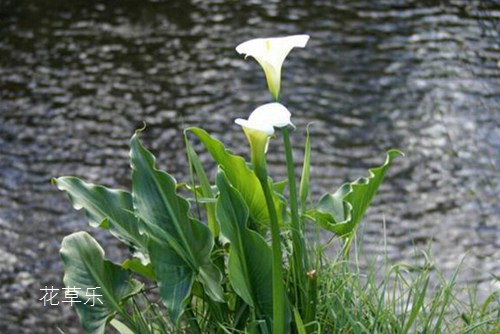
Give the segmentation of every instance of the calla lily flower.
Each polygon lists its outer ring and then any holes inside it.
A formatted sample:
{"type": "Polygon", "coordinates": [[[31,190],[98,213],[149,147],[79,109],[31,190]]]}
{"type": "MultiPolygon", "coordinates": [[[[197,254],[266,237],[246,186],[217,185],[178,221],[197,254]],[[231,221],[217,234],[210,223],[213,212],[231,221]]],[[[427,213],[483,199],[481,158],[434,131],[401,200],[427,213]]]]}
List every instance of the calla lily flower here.
{"type": "Polygon", "coordinates": [[[261,106],[257,108],[252,112],[247,120],[239,118],[235,120],[235,123],[243,127],[262,132],[269,136],[274,135],[274,127],[282,127],[290,125],[293,125],[290,120],[291,114],[286,107],[279,103],[273,102],[261,106]]]}
{"type": "Polygon", "coordinates": [[[255,109],[250,115],[248,120],[239,118],[235,120],[235,123],[243,127],[244,132],[250,144],[252,162],[256,168],[264,168],[265,164],[265,154],[267,150],[269,139],[274,133],[274,127],[284,127],[289,125],[293,126],[290,119],[291,114],[286,107],[279,103],[276,102],[263,105],[255,109]]]}
{"type": "Polygon", "coordinates": [[[305,47],[309,39],[309,35],[292,35],[292,36],[268,38],[259,38],[250,40],[240,44],[236,47],[236,51],[247,56],[252,56],[261,66],[265,73],[269,90],[275,101],[279,101],[281,74],[281,68],[284,61],[289,52],[295,47],[305,47]]]}

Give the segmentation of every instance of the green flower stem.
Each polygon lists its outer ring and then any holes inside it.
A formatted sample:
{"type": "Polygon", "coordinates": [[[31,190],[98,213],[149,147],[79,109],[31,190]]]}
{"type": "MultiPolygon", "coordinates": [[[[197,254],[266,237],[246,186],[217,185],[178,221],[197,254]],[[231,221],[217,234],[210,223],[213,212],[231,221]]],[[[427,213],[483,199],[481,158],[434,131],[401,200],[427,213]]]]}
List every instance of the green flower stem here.
{"type": "Polygon", "coordinates": [[[265,154],[269,140],[269,134],[253,129],[244,127],[244,131],[250,145],[251,153],[251,161],[256,175],[262,187],[269,215],[270,223],[272,250],[273,255],[272,264],[273,317],[272,330],[272,334],[285,334],[286,323],[285,322],[286,316],[285,312],[286,300],[283,269],[280,230],[278,218],[270,184],[268,178],[266,156],[265,154]]]}
{"type": "Polygon", "coordinates": [[[293,153],[291,145],[288,127],[282,127],[281,130],[284,142],[287,168],[290,203],[292,228],[292,242],[293,246],[292,261],[294,268],[294,275],[299,286],[303,293],[305,290],[305,273],[308,269],[308,263],[307,254],[305,250],[305,243],[303,233],[303,228],[299,219],[296,180],[294,168],[293,153]]]}
{"type": "Polygon", "coordinates": [[[253,137],[251,131],[246,131],[251,147],[251,158],[257,178],[258,178],[264,193],[270,219],[273,258],[272,275],[273,305],[273,313],[272,334],[285,334],[285,292],[283,278],[281,243],[279,223],[271,190],[268,179],[266,159],[265,158],[265,149],[268,138],[254,133],[253,137]]]}
{"type": "Polygon", "coordinates": [[[256,173],[262,186],[265,197],[270,218],[270,219],[273,259],[272,276],[273,296],[273,328],[272,333],[281,334],[285,334],[285,293],[283,279],[282,257],[280,231],[276,210],[268,181],[267,171],[265,167],[256,168],[256,173]]]}

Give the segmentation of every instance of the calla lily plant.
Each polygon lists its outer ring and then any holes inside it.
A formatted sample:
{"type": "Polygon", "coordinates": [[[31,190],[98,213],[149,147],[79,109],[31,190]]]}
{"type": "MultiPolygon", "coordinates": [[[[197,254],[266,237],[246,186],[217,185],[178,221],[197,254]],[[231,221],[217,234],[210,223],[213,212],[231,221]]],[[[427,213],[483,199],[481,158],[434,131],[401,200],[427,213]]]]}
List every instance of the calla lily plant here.
{"type": "MultiPolygon", "coordinates": [[[[291,50],[295,47],[305,47],[310,37],[303,34],[283,37],[263,38],[253,39],[240,44],[236,47],[236,51],[247,56],[252,56],[261,66],[264,70],[269,91],[275,101],[280,101],[281,70],[283,62],[291,50]]],[[[281,130],[285,151],[287,170],[289,193],[289,200],[291,216],[291,224],[293,251],[292,257],[291,255],[293,280],[298,294],[297,298],[300,303],[310,302],[305,294],[308,278],[304,272],[310,270],[309,265],[308,256],[305,247],[305,243],[303,231],[304,227],[300,220],[298,209],[298,204],[296,180],[294,167],[293,152],[289,134],[288,127],[282,125],[281,130]]],[[[273,116],[273,110],[269,110],[265,120],[263,117],[255,118],[252,123],[254,127],[264,127],[267,120],[279,115],[273,116]]],[[[257,172],[259,170],[255,163],[254,153],[255,142],[252,146],[252,140],[250,144],[252,152],[252,161],[257,172]]],[[[273,332],[281,332],[282,328],[274,327],[273,332]]],[[[248,130],[244,130],[248,137],[248,130]]],[[[241,120],[236,122],[241,125],[241,120]]],[[[272,278],[278,280],[277,276],[272,278]]],[[[265,187],[264,182],[261,186],[265,187]]]]}
{"type": "Polygon", "coordinates": [[[316,244],[318,251],[309,253],[311,240],[304,240],[305,223],[315,224],[341,238],[347,250],[357,227],[383,179],[386,171],[399,151],[389,151],[385,164],[369,171],[369,176],[343,185],[336,193],[326,193],[315,206],[310,199],[309,182],[311,154],[309,133],[306,138],[303,168],[300,185],[301,214],[298,213],[296,182],[289,129],[293,127],[290,110],[278,101],[280,96],[281,67],[285,58],[294,47],[306,47],[309,35],[253,39],[237,46],[237,52],[254,57],[264,70],[269,90],[274,100],[255,109],[247,119],[239,118],[234,122],[242,127],[250,145],[251,163],[227,149],[224,144],[200,128],[189,128],[184,131],[191,184],[179,183],[167,172],[159,170],[154,155],[141,144],[139,129],[130,141],[131,187],[129,191],[112,189],[88,183],[74,177],[60,177],[53,180],[58,188],[68,193],[74,208],[84,210],[91,226],[104,229],[124,243],[130,251],[120,264],[107,259],[100,244],[87,232],[78,232],[64,238],[60,252],[65,268],[64,284],[81,292],[100,287],[102,306],[87,305],[84,293],[78,293],[74,306],[86,333],[104,334],[110,325],[120,333],[228,333],[285,334],[335,332],[330,311],[325,313],[316,306],[326,284],[321,284],[322,260],[321,245],[316,244]],[[280,130],[284,141],[288,182],[274,182],[268,174],[266,159],[267,148],[276,128],[280,130]],[[217,164],[216,179],[211,181],[193,144],[193,140],[199,141],[217,164]],[[161,299],[161,304],[146,297],[152,288],[161,299]],[[186,198],[177,190],[182,187],[190,194],[186,198]]]}

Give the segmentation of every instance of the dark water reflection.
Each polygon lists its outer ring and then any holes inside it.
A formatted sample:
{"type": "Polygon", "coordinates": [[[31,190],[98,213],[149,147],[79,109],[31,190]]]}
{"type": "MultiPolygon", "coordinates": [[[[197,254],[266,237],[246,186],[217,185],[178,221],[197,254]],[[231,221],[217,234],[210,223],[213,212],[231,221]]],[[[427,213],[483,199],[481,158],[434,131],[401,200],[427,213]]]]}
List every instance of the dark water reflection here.
{"type": "MultiPolygon", "coordinates": [[[[476,280],[485,292],[494,289],[488,272],[500,275],[500,183],[498,171],[500,163],[500,30],[500,5],[493,1],[296,1],[283,2],[167,1],[64,1],[4,0],[0,6],[0,239],[0,333],[55,332],[56,325],[68,333],[78,331],[68,307],[42,307],[40,289],[46,285],[62,286],[58,249],[63,236],[79,229],[89,229],[81,215],[73,211],[64,195],[49,184],[50,177],[69,174],[114,187],[129,187],[128,138],[145,121],[149,125],[143,139],[157,153],[161,165],[181,180],[185,180],[181,132],[187,126],[202,126],[241,153],[246,153],[245,140],[232,119],[244,116],[259,104],[270,101],[258,65],[235,54],[234,45],[252,37],[306,33],[312,35],[308,48],[294,51],[285,64],[282,96],[300,129],[293,136],[298,144],[304,137],[304,126],[313,120],[312,134],[315,193],[334,189],[344,181],[364,174],[366,168],[382,161],[386,149],[399,146],[408,156],[396,163],[364,225],[367,253],[382,251],[382,222],[385,218],[389,257],[395,261],[411,259],[415,248],[425,249],[431,239],[437,265],[444,269],[453,269],[467,251],[463,279],[476,280]]],[[[275,177],[283,176],[280,153],[271,156],[275,177]]],[[[104,235],[92,231],[105,244],[111,243],[104,235]]],[[[275,153],[281,150],[277,143],[270,149],[275,153]]]]}

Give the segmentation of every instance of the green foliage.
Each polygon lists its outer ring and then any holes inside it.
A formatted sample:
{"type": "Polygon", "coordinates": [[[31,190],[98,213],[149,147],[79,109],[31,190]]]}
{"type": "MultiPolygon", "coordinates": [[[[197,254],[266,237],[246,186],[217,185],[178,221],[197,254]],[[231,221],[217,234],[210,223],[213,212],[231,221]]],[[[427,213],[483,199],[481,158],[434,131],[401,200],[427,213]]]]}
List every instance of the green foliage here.
{"type": "Polygon", "coordinates": [[[401,151],[395,150],[391,150],[387,152],[387,157],[385,162],[382,166],[368,170],[370,175],[366,178],[360,178],[353,182],[344,184],[333,194],[328,193],[322,196],[318,204],[317,209],[311,211],[315,217],[317,222],[324,228],[336,234],[341,237],[351,236],[360,222],[376,193],[386,173],[395,157],[402,155],[401,151]]]}
{"type": "MultiPolygon", "coordinates": [[[[64,282],[66,286],[80,288],[75,308],[86,333],[104,333],[109,325],[122,333],[238,333],[273,333],[274,307],[273,267],[275,260],[266,229],[253,229],[249,205],[237,186],[249,192],[238,179],[233,183],[227,172],[231,167],[244,168],[250,180],[255,176],[251,167],[240,157],[229,153],[212,138],[197,130],[207,147],[217,151],[215,156],[227,163],[219,166],[215,182],[211,183],[190,143],[188,155],[200,184],[192,184],[188,189],[204,204],[212,204],[214,229],[193,217],[189,201],[177,193],[179,186],[174,178],[156,167],[154,155],[144,148],[136,133],[131,140],[132,191],[112,190],[101,186],[89,184],[72,177],[62,177],[54,180],[59,189],[66,191],[76,209],[83,209],[91,225],[107,230],[133,250],[120,265],[107,261],[99,244],[86,232],[76,232],[62,240],[61,253],[65,269],[64,282]],[[85,289],[97,287],[104,304],[86,305],[85,289]],[[147,298],[150,288],[159,292],[163,306],[147,298]]],[[[340,252],[337,260],[324,261],[322,251],[310,262],[325,265],[304,269],[303,281],[293,280],[292,256],[303,256],[294,252],[287,252],[280,265],[284,271],[282,283],[285,287],[285,314],[286,333],[401,333],[426,332],[481,333],[498,329],[498,295],[493,294],[480,306],[469,309],[454,296],[455,278],[448,282],[443,279],[440,290],[430,290],[429,271],[421,271],[417,277],[407,276],[416,271],[405,270],[403,266],[393,266],[380,281],[375,269],[364,275],[348,266],[340,252]],[[449,313],[460,309],[461,321],[455,323],[449,313]]],[[[300,219],[301,226],[312,217],[318,224],[335,233],[341,239],[352,236],[392,162],[401,152],[390,150],[384,164],[369,171],[369,176],[344,185],[336,192],[322,197],[317,207],[308,207],[310,155],[309,142],[303,168],[300,197],[302,212],[300,219]]],[[[286,209],[280,239],[283,250],[292,245],[289,213],[286,209]]],[[[281,182],[267,189],[289,209],[289,202],[284,193],[285,183],[281,182]]],[[[269,201],[276,206],[275,198],[269,201]]]]}
{"type": "Polygon", "coordinates": [[[78,296],[75,306],[76,310],[84,329],[90,333],[104,333],[106,323],[116,314],[125,315],[123,304],[125,299],[137,293],[141,289],[142,285],[130,277],[130,273],[119,266],[105,259],[103,250],[95,240],[87,232],[76,232],[64,238],[62,242],[60,253],[64,263],[65,273],[63,280],[67,288],[76,288],[78,296]],[[101,296],[89,301],[89,295],[101,296]],[[89,289],[95,289],[93,293],[89,293],[89,289]]]}
{"type": "Polygon", "coordinates": [[[199,280],[204,287],[207,294],[215,301],[223,301],[223,294],[221,285],[222,275],[209,258],[214,242],[212,235],[207,226],[188,216],[189,206],[188,201],[176,194],[176,182],[170,175],[155,168],[155,157],[140,144],[137,135],[132,136],[130,158],[131,156],[132,176],[133,200],[137,215],[144,223],[149,236],[148,249],[163,300],[176,322],[185,308],[195,279],[199,280]]]}
{"type": "Polygon", "coordinates": [[[241,157],[233,154],[228,151],[220,141],[212,137],[205,131],[199,128],[194,127],[186,130],[186,132],[191,132],[197,136],[202,142],[213,158],[224,172],[231,183],[240,193],[249,209],[250,216],[254,221],[264,225],[269,225],[269,215],[263,191],[258,178],[253,170],[249,168],[246,161],[241,157]]]}
{"type": "Polygon", "coordinates": [[[311,158],[311,143],[309,129],[309,124],[306,129],[306,137],[304,153],[304,158],[299,190],[300,198],[301,214],[304,216],[306,213],[308,201],[310,193],[310,180],[311,158]]]}
{"type": "Polygon", "coordinates": [[[103,186],[91,184],[85,182],[75,177],[61,177],[53,180],[59,189],[67,192],[75,210],[83,209],[88,219],[91,226],[109,229],[112,234],[129,246],[137,249],[141,254],[145,254],[146,244],[146,240],[139,232],[140,225],[136,217],[132,214],[133,208],[132,197],[130,193],[120,190],[109,189],[103,186]]]}
{"type": "Polygon", "coordinates": [[[157,279],[156,278],[152,264],[149,262],[145,266],[139,259],[135,258],[130,258],[132,259],[127,259],[121,264],[122,268],[127,269],[138,274],[143,276],[148,279],[153,281],[157,279]]]}
{"type": "Polygon", "coordinates": [[[272,318],[272,288],[271,284],[272,274],[272,253],[271,249],[262,236],[248,228],[248,209],[242,197],[234,187],[230,185],[223,171],[220,171],[217,176],[217,186],[220,192],[216,207],[217,216],[221,224],[222,233],[230,242],[228,265],[228,276],[234,290],[248,305],[254,308],[257,315],[268,321],[272,318]]]}
{"type": "Polygon", "coordinates": [[[490,306],[486,309],[481,309],[476,303],[473,289],[459,289],[456,284],[458,268],[451,278],[445,279],[437,267],[430,272],[430,262],[418,267],[400,264],[394,265],[387,263],[377,264],[371,263],[366,267],[355,266],[345,261],[332,261],[321,270],[320,277],[321,284],[317,316],[316,333],[341,334],[354,333],[358,334],[379,333],[407,334],[412,333],[461,333],[487,334],[498,332],[499,325],[500,298],[493,294],[489,297],[496,300],[496,304],[490,306]],[[461,295],[465,292],[470,294],[470,298],[467,302],[461,295]],[[439,284],[431,283],[437,277],[439,284]]]}
{"type": "MultiPolygon", "coordinates": [[[[187,134],[185,134],[186,151],[189,163],[193,168],[196,175],[197,175],[200,185],[201,195],[206,199],[213,199],[215,200],[210,183],[202,164],[198,156],[187,137],[187,134]]],[[[220,228],[215,216],[215,207],[214,203],[208,202],[204,204],[207,214],[207,224],[214,236],[218,237],[220,228]]],[[[195,180],[192,180],[193,185],[195,180]]]]}
{"type": "MultiPolygon", "coordinates": [[[[65,285],[82,287],[101,286],[107,303],[103,307],[90,309],[81,305],[75,306],[85,328],[89,333],[100,333],[111,320],[115,328],[146,328],[152,332],[153,328],[142,316],[132,317],[123,304],[124,298],[136,298],[141,286],[130,278],[132,273],[157,284],[161,298],[172,322],[180,328],[187,325],[193,330],[207,319],[219,324],[220,328],[238,328],[261,333],[271,331],[274,316],[273,287],[273,261],[278,261],[266,239],[267,229],[252,229],[252,223],[270,220],[261,182],[243,158],[228,152],[222,144],[200,129],[191,127],[190,131],[198,137],[220,166],[215,184],[211,185],[200,161],[190,142],[186,140],[189,160],[200,183],[189,188],[195,195],[203,197],[207,211],[213,210],[211,228],[191,216],[190,203],[177,193],[178,184],[171,175],[157,169],[154,155],[144,148],[136,133],[131,140],[132,191],[113,190],[97,185],[92,185],[73,177],[61,177],[55,180],[58,188],[67,192],[75,208],[84,210],[91,226],[107,229],[122,242],[133,248],[132,256],[124,260],[121,266],[104,260],[102,250],[95,240],[83,232],[67,237],[62,244],[61,254],[65,263],[65,285]],[[180,321],[185,313],[185,322],[180,321]],[[216,203],[206,200],[213,198],[216,203]],[[218,239],[219,231],[223,239],[218,239]]],[[[317,296],[316,283],[312,286],[309,279],[302,283],[297,281],[289,286],[290,297],[294,300],[293,317],[297,331],[304,332],[303,320],[311,321],[315,319],[315,307],[311,307],[317,296]],[[293,289],[300,289],[298,300],[293,289]]],[[[353,197],[343,196],[344,206],[351,208],[361,204],[362,208],[354,212],[363,212],[373,196],[373,186],[368,188],[372,192],[363,198],[363,182],[357,182],[352,188],[353,197]]],[[[268,188],[271,205],[288,205],[283,189],[286,183],[280,183],[268,188]]],[[[301,205],[305,206],[305,198],[309,188],[310,151],[306,151],[301,190],[301,205]]],[[[371,171],[377,187],[390,161],[380,168],[371,171]]],[[[287,323],[291,312],[287,301],[283,312],[287,323]]],[[[290,242],[289,236],[282,239],[283,245],[290,242]]],[[[322,209],[326,207],[320,205],[317,211],[326,214],[322,209]]],[[[303,256],[296,252],[291,256],[303,256]]],[[[301,263],[290,258],[290,262],[301,263]]],[[[264,174],[264,180],[271,181],[264,174]]]]}

